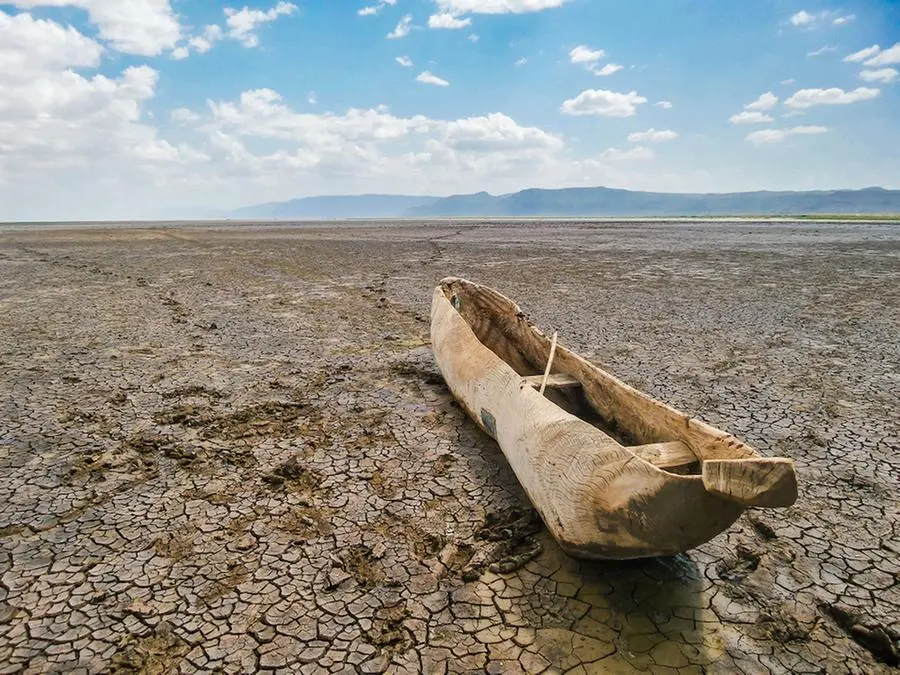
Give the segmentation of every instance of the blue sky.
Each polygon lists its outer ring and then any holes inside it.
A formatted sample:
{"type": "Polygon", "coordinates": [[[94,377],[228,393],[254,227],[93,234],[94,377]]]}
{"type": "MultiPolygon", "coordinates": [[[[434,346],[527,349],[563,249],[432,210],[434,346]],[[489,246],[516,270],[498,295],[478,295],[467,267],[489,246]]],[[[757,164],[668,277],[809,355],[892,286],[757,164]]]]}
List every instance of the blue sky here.
{"type": "Polygon", "coordinates": [[[0,219],[148,217],[201,212],[308,195],[371,192],[440,195],[476,191],[507,192],[525,188],[594,185],[665,191],[715,191],[900,186],[900,2],[880,2],[609,0],[265,0],[251,4],[188,0],[0,0],[0,219]]]}

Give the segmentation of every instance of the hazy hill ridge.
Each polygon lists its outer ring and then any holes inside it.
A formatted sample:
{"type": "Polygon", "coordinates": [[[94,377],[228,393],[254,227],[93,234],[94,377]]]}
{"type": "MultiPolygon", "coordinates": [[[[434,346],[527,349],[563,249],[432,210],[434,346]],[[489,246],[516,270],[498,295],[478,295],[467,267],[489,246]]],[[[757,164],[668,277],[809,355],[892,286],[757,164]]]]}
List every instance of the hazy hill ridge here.
{"type": "Polygon", "coordinates": [[[789,192],[762,191],[733,193],[659,193],[597,187],[555,189],[528,189],[509,194],[493,195],[486,192],[445,197],[389,195],[356,195],[311,197],[247,207],[231,212],[229,216],[237,218],[332,218],[465,216],[573,216],[637,216],[736,215],[900,213],[900,191],[880,188],[789,192]]]}

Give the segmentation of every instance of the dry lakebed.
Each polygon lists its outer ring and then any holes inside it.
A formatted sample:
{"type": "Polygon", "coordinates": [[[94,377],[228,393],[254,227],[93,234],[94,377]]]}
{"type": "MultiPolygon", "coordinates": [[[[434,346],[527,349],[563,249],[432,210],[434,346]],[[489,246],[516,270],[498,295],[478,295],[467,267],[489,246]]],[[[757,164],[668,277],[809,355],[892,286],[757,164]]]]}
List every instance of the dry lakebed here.
{"type": "Polygon", "coordinates": [[[900,632],[900,422],[900,225],[886,222],[405,222],[0,226],[0,672],[597,673],[896,673],[900,632]],[[429,348],[429,305],[436,282],[450,274],[487,284],[516,300],[540,328],[625,381],[748,442],[763,453],[796,459],[801,497],[790,509],[752,510],[708,544],[675,557],[624,562],[578,562],[561,553],[534,513],[498,447],[466,417],[447,391],[429,348]]]}

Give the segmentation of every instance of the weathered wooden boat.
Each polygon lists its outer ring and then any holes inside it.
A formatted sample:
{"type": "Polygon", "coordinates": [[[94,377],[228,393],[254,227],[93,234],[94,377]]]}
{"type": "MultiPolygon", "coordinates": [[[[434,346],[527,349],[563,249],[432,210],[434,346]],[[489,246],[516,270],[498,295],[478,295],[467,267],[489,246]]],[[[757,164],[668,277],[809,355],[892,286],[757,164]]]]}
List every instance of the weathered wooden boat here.
{"type": "Polygon", "coordinates": [[[729,527],[747,507],[784,507],[793,504],[798,493],[793,462],[787,458],[767,458],[731,435],[680,412],[631,387],[539,332],[513,302],[490,288],[449,276],[435,289],[431,313],[431,337],[435,359],[451,391],[475,422],[497,441],[526,493],[560,546],[572,556],[593,559],[626,559],[675,554],[702,544],[729,527]]]}

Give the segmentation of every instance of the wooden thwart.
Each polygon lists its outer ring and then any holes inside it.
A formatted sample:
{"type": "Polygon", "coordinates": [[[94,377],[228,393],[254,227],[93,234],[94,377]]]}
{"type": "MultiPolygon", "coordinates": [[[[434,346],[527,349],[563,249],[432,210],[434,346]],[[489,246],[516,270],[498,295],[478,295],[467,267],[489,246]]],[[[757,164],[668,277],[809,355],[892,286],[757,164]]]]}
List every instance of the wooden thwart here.
{"type": "MultiPolygon", "coordinates": [[[[560,389],[579,388],[582,386],[580,381],[571,376],[566,374],[559,373],[557,374],[550,374],[547,378],[546,383],[546,387],[553,389],[560,389]]],[[[530,386],[536,389],[540,388],[544,379],[544,375],[532,375],[524,378],[530,386]]]]}
{"type": "Polygon", "coordinates": [[[639,457],[662,469],[671,470],[682,470],[687,469],[700,461],[688,445],[680,441],[674,441],[665,443],[658,443],[627,447],[627,449],[639,457]]]}

